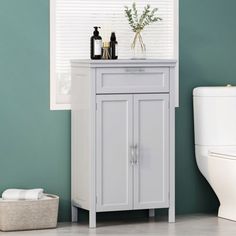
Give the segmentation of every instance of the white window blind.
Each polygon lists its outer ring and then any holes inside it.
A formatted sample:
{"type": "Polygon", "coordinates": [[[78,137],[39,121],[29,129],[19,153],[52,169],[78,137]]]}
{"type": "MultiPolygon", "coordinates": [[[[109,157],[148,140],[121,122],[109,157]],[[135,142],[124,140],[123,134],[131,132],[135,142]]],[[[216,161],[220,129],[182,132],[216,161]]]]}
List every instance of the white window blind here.
{"type": "MultiPolygon", "coordinates": [[[[132,57],[131,46],[134,35],[124,14],[124,6],[131,6],[134,0],[50,0],[54,2],[54,15],[50,18],[54,17],[54,38],[55,44],[53,52],[55,56],[54,69],[54,76],[56,79],[56,91],[54,94],[59,102],[63,103],[63,97],[69,97],[70,91],[70,60],[75,59],[86,59],[90,58],[90,38],[94,32],[93,26],[101,26],[100,33],[102,40],[109,41],[111,32],[115,31],[119,47],[118,59],[127,59],[132,57]]],[[[152,8],[156,7],[159,9],[157,13],[163,20],[146,27],[143,32],[142,35],[147,50],[146,54],[148,58],[175,58],[175,23],[175,0],[135,0],[140,15],[146,4],[150,4],[152,8]]]]}

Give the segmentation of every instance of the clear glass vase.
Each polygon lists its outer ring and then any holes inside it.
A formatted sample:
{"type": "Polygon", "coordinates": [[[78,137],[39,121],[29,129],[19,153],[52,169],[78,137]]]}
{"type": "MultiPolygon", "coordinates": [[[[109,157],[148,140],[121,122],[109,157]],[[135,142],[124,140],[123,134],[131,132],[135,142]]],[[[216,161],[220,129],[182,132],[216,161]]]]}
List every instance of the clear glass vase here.
{"type": "Polygon", "coordinates": [[[137,31],[136,33],[135,31],[135,35],[133,41],[131,45],[132,53],[133,54],[132,59],[146,59],[146,46],[143,41],[141,34],[141,31],[137,31]]]}

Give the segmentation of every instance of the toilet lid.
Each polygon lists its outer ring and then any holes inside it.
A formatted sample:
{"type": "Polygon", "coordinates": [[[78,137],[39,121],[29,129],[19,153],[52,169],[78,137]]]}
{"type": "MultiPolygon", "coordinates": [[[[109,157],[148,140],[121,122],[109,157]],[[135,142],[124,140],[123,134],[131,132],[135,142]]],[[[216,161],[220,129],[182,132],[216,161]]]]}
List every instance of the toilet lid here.
{"type": "Polygon", "coordinates": [[[221,150],[211,150],[209,153],[210,156],[218,157],[220,158],[231,159],[236,160],[236,149],[227,149],[229,150],[223,149],[219,149],[221,150]]]}

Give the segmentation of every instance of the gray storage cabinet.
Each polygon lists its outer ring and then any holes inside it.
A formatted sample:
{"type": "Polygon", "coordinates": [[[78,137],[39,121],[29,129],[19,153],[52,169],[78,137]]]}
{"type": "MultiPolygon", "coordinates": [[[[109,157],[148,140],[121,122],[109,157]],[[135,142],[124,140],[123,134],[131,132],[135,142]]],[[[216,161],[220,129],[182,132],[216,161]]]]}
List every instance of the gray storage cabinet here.
{"type": "Polygon", "coordinates": [[[169,222],[175,222],[175,192],[174,165],[175,159],[174,155],[175,105],[175,60],[121,60],[105,61],[77,60],[72,62],[72,221],[77,221],[78,208],[89,210],[90,220],[90,227],[96,227],[96,212],[117,211],[143,209],[149,209],[150,216],[154,216],[154,209],[163,208],[169,208],[169,222]]]}

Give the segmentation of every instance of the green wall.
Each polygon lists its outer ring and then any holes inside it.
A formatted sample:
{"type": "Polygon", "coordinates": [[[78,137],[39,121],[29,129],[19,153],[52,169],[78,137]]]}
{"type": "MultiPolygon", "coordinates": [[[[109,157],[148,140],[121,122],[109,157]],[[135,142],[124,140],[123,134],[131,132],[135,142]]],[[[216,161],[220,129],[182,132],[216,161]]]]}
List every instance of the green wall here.
{"type": "MultiPolygon", "coordinates": [[[[69,220],[70,210],[70,113],[66,111],[49,111],[49,0],[0,0],[0,192],[9,187],[30,188],[41,186],[48,192],[57,194],[61,196],[60,209],[60,221],[69,220]]],[[[217,199],[209,186],[199,172],[196,166],[194,152],[192,105],[192,89],[197,86],[204,85],[224,85],[228,83],[234,84],[236,72],[236,62],[235,58],[236,52],[236,16],[235,12],[236,6],[236,0],[180,0],[180,107],[176,111],[176,205],[178,214],[206,212],[215,212],[218,205],[217,199]]],[[[142,214],[137,212],[137,216],[142,214]]]]}
{"type": "Polygon", "coordinates": [[[48,0],[0,0],[0,192],[9,187],[27,188],[42,187],[48,192],[57,194],[61,196],[60,220],[69,220],[70,210],[70,113],[63,111],[49,111],[49,5],[48,0]]]}
{"type": "Polygon", "coordinates": [[[180,103],[181,107],[176,111],[176,196],[177,212],[181,213],[217,211],[218,201],[214,193],[199,172],[196,166],[194,154],[194,138],[193,127],[192,104],[192,91],[194,87],[201,86],[210,86],[232,84],[236,84],[236,62],[235,58],[236,52],[236,26],[235,28],[236,16],[235,12],[236,6],[236,0],[206,0],[180,0],[180,103]]]}

